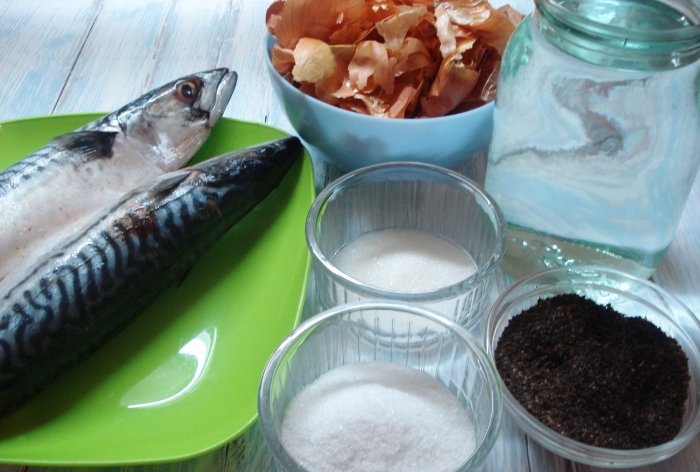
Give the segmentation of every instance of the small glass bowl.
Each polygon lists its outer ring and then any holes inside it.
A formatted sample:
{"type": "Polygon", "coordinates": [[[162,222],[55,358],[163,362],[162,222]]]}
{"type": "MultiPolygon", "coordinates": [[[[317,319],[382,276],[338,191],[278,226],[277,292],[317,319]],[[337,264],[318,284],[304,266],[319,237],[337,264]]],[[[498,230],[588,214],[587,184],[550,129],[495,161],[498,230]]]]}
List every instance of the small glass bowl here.
{"type": "Polygon", "coordinates": [[[333,182],[320,193],[312,205],[306,221],[306,239],[312,258],[319,306],[322,311],[341,304],[374,300],[380,300],[421,305],[437,312],[466,328],[472,327],[485,315],[492,300],[492,289],[499,265],[505,253],[505,224],[502,214],[489,195],[471,180],[456,172],[439,166],[415,162],[393,162],[365,167],[349,173],[333,182]],[[415,230],[439,237],[451,242],[471,256],[476,266],[476,271],[465,278],[449,285],[418,291],[401,291],[369,284],[355,278],[343,271],[334,261],[335,256],[348,244],[360,235],[386,229],[402,229],[415,230]]]}
{"type": "Polygon", "coordinates": [[[661,288],[651,282],[616,270],[590,266],[574,266],[547,270],[534,274],[519,281],[501,294],[490,311],[485,332],[485,342],[487,351],[495,365],[495,350],[499,339],[510,319],[532,306],[541,298],[573,293],[586,297],[601,305],[609,305],[618,312],[628,316],[640,316],[660,328],[664,333],[677,341],[687,357],[690,372],[689,393],[681,429],[673,440],[653,447],[630,450],[603,448],[590,445],[571,439],[552,430],[528,412],[512,395],[499,377],[504,394],[505,409],[521,429],[542,446],[559,455],[577,462],[600,467],[617,468],[638,467],[662,461],[677,453],[689,444],[700,430],[700,338],[700,323],[697,318],[683,303],[661,288]]]}
{"type": "Polygon", "coordinates": [[[285,339],[270,358],[263,372],[258,397],[259,425],[280,472],[306,472],[282,444],[279,434],[287,405],[296,394],[331,369],[348,364],[367,362],[387,362],[417,369],[428,374],[444,385],[468,411],[475,429],[475,450],[455,471],[463,472],[478,470],[493,446],[499,433],[502,414],[502,395],[494,367],[478,341],[463,328],[439,315],[424,308],[389,302],[351,304],[335,307],[305,321],[285,339]]]}

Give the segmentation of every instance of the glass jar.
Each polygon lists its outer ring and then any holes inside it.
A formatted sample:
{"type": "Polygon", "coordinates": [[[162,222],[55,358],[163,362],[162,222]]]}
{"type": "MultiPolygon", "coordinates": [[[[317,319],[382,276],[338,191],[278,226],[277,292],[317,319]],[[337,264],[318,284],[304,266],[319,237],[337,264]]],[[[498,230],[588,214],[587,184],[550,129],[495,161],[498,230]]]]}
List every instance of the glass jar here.
{"type": "Polygon", "coordinates": [[[700,163],[700,4],[695,0],[535,0],[536,10],[517,27],[503,55],[494,112],[494,131],[486,172],[486,188],[499,204],[508,222],[508,247],[503,267],[512,275],[519,276],[541,269],[583,263],[614,267],[645,278],[651,275],[671,243],[700,163]]]}

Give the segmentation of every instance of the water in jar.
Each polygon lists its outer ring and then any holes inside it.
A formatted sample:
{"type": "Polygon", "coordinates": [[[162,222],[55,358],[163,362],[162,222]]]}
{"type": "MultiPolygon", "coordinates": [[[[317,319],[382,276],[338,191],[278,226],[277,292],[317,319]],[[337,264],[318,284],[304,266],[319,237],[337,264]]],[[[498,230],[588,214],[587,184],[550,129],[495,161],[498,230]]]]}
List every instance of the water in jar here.
{"type": "MultiPolygon", "coordinates": [[[[486,189],[497,201],[508,222],[508,248],[504,264],[507,271],[517,277],[543,268],[587,262],[621,269],[643,277],[651,275],[672,240],[700,163],[700,62],[660,68],[650,62],[639,71],[625,66],[625,60],[608,53],[623,51],[619,45],[574,44],[574,53],[566,52],[569,43],[546,37],[553,26],[536,12],[518,27],[504,54],[494,115],[494,132],[486,175],[486,189]]],[[[659,2],[586,0],[576,4],[588,19],[645,30],[687,26],[690,20],[681,12],[659,2]]],[[[637,43],[635,53],[646,45],[637,43]]]]}

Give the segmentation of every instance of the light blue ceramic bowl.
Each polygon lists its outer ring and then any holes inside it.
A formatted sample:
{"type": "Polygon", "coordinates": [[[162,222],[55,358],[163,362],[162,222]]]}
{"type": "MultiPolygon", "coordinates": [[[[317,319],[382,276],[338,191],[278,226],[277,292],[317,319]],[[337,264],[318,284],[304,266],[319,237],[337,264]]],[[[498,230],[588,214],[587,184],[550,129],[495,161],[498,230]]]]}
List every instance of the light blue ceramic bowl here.
{"type": "Polygon", "coordinates": [[[399,119],[375,117],[349,111],[332,106],[301,92],[284,79],[273,67],[268,53],[275,40],[268,34],[265,39],[265,60],[274,90],[283,105],[289,121],[314,159],[319,159],[343,172],[378,163],[393,161],[418,161],[457,169],[474,155],[487,152],[492,130],[493,103],[489,103],[476,109],[461,113],[442,117],[419,119],[399,119]]]}

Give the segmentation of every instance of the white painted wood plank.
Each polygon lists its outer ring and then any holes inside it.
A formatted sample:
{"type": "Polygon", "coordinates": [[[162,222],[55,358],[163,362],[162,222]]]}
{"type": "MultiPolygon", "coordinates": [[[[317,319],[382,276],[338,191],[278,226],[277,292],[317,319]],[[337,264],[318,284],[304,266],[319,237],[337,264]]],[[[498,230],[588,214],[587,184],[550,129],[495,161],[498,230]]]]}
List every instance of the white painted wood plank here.
{"type": "Polygon", "coordinates": [[[263,43],[265,34],[265,14],[269,1],[233,0],[232,5],[235,14],[224,39],[222,47],[222,60],[239,72],[239,81],[230,105],[224,116],[260,123],[264,123],[290,133],[294,133],[280,103],[275,96],[264,63],[265,48],[263,43]]]}
{"type": "Polygon", "coordinates": [[[0,89],[0,120],[6,120],[52,113],[93,21],[99,0],[62,2],[59,9],[53,0],[29,1],[1,0],[0,5],[0,52],[3,85],[0,89]]]}
{"type": "Polygon", "coordinates": [[[209,0],[204,8],[202,0],[177,0],[173,5],[159,39],[160,43],[155,51],[152,74],[147,84],[149,89],[179,77],[192,73],[217,67],[231,67],[225,59],[220,58],[222,44],[226,39],[234,13],[231,0],[209,0]]]}
{"type": "Polygon", "coordinates": [[[156,61],[156,53],[172,4],[171,0],[145,0],[143,1],[105,1],[98,15],[56,107],[56,113],[66,113],[96,111],[110,111],[136,98],[148,89],[149,80],[156,61]]]}

